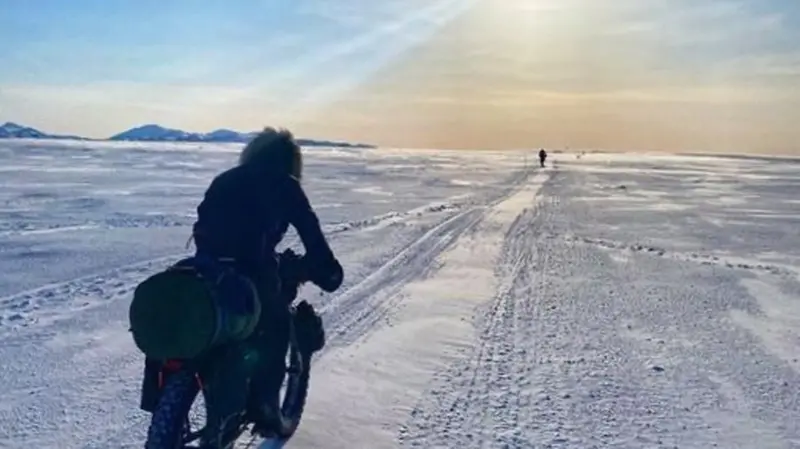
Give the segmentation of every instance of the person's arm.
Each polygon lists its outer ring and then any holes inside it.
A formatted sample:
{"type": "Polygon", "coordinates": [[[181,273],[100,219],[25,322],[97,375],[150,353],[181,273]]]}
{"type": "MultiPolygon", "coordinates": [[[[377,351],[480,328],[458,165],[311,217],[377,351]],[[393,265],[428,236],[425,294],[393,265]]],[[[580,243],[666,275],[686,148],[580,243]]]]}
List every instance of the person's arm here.
{"type": "Polygon", "coordinates": [[[295,178],[289,177],[286,186],[285,193],[287,217],[290,224],[296,229],[305,248],[310,280],[324,290],[330,292],[337,290],[343,282],[343,269],[333,253],[322,231],[319,220],[299,182],[295,178]]]}

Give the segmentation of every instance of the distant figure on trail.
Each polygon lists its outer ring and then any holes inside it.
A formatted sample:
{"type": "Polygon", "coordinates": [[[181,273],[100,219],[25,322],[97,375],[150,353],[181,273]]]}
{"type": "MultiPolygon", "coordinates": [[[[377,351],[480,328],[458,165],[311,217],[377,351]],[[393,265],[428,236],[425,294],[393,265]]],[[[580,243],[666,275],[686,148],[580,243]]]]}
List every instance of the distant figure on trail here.
{"type": "Polygon", "coordinates": [[[544,149],[540,149],[539,154],[540,166],[543,167],[545,166],[545,161],[547,157],[547,154],[545,150],[544,149]]]}

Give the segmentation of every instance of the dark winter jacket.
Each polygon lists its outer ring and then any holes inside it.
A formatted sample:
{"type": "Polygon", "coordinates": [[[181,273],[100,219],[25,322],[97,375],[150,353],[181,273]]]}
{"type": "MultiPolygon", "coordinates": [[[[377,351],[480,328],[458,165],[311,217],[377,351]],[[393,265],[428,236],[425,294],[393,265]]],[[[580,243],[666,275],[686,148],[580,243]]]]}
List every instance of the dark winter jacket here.
{"type": "Polygon", "coordinates": [[[305,248],[310,280],[326,291],[333,291],[339,288],[343,279],[343,270],[330,248],[322,232],[319,221],[307,197],[298,180],[286,174],[276,173],[266,174],[250,165],[240,165],[223,172],[213,180],[197,210],[198,218],[194,226],[194,239],[198,251],[216,257],[233,258],[246,274],[267,275],[277,275],[277,257],[274,250],[283,237],[290,224],[296,229],[305,248]]]}

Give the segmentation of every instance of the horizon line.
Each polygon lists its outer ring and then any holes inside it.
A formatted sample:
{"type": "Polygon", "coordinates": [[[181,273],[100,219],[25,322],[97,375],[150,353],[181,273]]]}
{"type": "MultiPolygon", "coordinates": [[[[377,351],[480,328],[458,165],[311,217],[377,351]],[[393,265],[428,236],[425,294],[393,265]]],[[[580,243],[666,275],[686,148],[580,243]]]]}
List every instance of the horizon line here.
{"type": "MultiPolygon", "coordinates": [[[[671,155],[706,156],[717,156],[787,158],[794,160],[800,160],[800,156],[788,149],[781,151],[774,151],[720,150],[644,148],[572,147],[568,145],[561,147],[555,147],[544,145],[537,145],[526,147],[508,147],[498,148],[476,147],[438,147],[384,145],[346,139],[331,139],[316,137],[306,137],[296,136],[296,140],[301,140],[335,144],[346,144],[377,149],[403,149],[427,151],[523,151],[539,149],[545,149],[556,153],[585,154],[597,153],[608,154],[618,153],[623,154],[642,154],[651,153],[671,155]]],[[[179,144],[184,143],[188,144],[199,143],[239,144],[244,142],[228,141],[213,142],[197,141],[140,140],[136,139],[126,140],[112,140],[116,136],[132,130],[148,126],[154,126],[167,130],[183,132],[193,134],[209,134],[215,131],[225,130],[241,134],[255,133],[260,131],[238,131],[231,128],[219,127],[209,131],[189,131],[179,128],[173,128],[153,122],[137,125],[106,137],[89,137],[77,134],[52,134],[36,127],[9,120],[1,121],[0,127],[10,124],[24,128],[32,129],[49,137],[0,137],[0,140],[65,140],[99,142],[158,142],[179,144]]]]}

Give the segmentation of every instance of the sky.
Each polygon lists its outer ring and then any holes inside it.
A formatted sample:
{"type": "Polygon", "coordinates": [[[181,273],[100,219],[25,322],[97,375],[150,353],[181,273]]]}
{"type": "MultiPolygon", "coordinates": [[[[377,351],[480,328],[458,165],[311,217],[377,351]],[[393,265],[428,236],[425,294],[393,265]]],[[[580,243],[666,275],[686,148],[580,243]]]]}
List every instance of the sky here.
{"type": "Polygon", "coordinates": [[[388,146],[436,148],[519,148],[536,147],[580,149],[800,153],[800,2],[793,0],[247,0],[136,0],[5,0],[0,8],[0,121],[12,121],[48,131],[103,138],[140,124],[153,123],[198,132],[225,127],[249,131],[266,125],[287,126],[300,136],[365,142],[388,146]]]}

